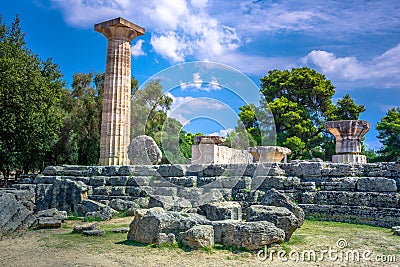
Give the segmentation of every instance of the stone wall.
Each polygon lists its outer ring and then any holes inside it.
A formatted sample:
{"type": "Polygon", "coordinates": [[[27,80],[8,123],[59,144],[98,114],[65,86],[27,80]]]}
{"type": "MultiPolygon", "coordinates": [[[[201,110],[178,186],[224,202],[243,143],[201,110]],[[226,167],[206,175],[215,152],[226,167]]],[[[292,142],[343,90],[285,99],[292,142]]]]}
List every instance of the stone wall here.
{"type": "Polygon", "coordinates": [[[210,201],[225,200],[234,200],[241,203],[243,210],[254,204],[263,204],[266,200],[264,196],[266,191],[272,188],[284,193],[301,206],[308,217],[348,222],[354,222],[386,227],[400,225],[400,206],[399,202],[400,180],[400,163],[354,164],[342,164],[318,161],[293,161],[286,164],[262,164],[174,165],[144,166],[65,166],[47,167],[42,174],[33,179],[26,179],[24,184],[14,185],[19,189],[29,189],[36,193],[37,209],[54,207],[74,211],[78,202],[87,196],[90,199],[107,204],[114,199],[130,200],[147,199],[152,206],[161,206],[171,210],[188,209],[200,206],[210,201]],[[50,205],[40,205],[40,199],[51,197],[50,205]],[[69,187],[73,188],[75,196],[69,196],[63,193],[69,187]],[[258,186],[257,190],[251,187],[258,186]]]}

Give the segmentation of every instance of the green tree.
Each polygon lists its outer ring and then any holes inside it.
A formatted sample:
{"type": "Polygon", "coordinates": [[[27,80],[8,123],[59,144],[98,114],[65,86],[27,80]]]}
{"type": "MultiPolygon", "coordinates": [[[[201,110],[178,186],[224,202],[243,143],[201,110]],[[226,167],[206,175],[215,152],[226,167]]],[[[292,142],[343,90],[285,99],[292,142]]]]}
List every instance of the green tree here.
{"type": "Polygon", "coordinates": [[[136,90],[132,98],[131,111],[131,138],[144,134],[152,137],[160,148],[163,153],[162,163],[187,163],[191,155],[191,146],[193,143],[193,134],[184,131],[180,122],[173,118],[168,118],[167,113],[171,106],[173,99],[168,96],[163,94],[162,87],[159,80],[152,80],[147,83],[142,90],[136,90]]]}
{"type": "MultiPolygon", "coordinates": [[[[242,123],[248,134],[248,136],[250,140],[249,142],[251,146],[256,145],[260,145],[262,144],[260,127],[259,126],[259,118],[256,117],[256,114],[260,114],[254,104],[249,104],[251,105],[246,105],[239,108],[240,112],[239,113],[239,117],[240,121],[239,124],[242,123]]],[[[238,129],[235,130],[238,131],[238,129]]]]}
{"type": "Polygon", "coordinates": [[[53,157],[56,163],[70,164],[93,165],[98,163],[99,155],[99,149],[102,112],[102,105],[104,86],[104,74],[90,72],[88,73],[77,73],[73,75],[72,90],[64,89],[62,96],[62,101],[60,105],[63,115],[62,126],[60,132],[60,139],[56,146],[53,157]]]}
{"type": "Polygon", "coordinates": [[[57,107],[64,84],[62,74],[56,64],[52,63],[51,59],[43,60],[27,48],[23,33],[20,27],[20,20],[18,15],[10,26],[6,26],[0,16],[0,170],[7,178],[12,170],[24,173],[41,169],[49,152],[57,141],[58,133],[61,123],[61,116],[57,107]]]}
{"type": "Polygon", "coordinates": [[[320,74],[313,70],[305,67],[288,70],[275,70],[269,71],[268,75],[261,78],[261,91],[265,98],[274,117],[277,139],[277,145],[289,147],[292,151],[291,158],[305,159],[315,157],[322,158],[329,161],[334,151],[334,142],[333,138],[324,128],[324,123],[329,120],[358,119],[359,115],[365,110],[365,106],[355,104],[348,94],[337,102],[336,107],[332,102],[332,98],[335,92],[335,88],[330,81],[326,79],[324,75],[320,74]]]}
{"type": "Polygon", "coordinates": [[[350,96],[349,94],[346,94],[342,99],[338,100],[334,111],[331,115],[330,120],[358,120],[360,114],[366,110],[364,106],[365,105],[357,105],[350,96]]]}
{"type": "Polygon", "coordinates": [[[269,105],[271,111],[274,116],[277,138],[277,145],[286,146],[292,150],[291,158],[309,158],[321,155],[314,152],[320,150],[319,148],[323,142],[324,123],[335,109],[331,99],[335,92],[334,87],[329,80],[326,79],[324,75],[320,74],[313,70],[304,67],[302,68],[295,68],[290,71],[286,70],[282,71],[278,70],[269,71],[268,75],[261,79],[261,91],[269,105]]]}
{"type": "Polygon", "coordinates": [[[376,128],[378,132],[378,138],[381,142],[383,144],[383,148],[378,151],[380,155],[380,159],[386,161],[394,161],[400,157],[400,107],[390,109],[377,125],[376,128]]]}
{"type": "Polygon", "coordinates": [[[173,100],[168,96],[164,95],[162,91],[162,87],[159,80],[152,80],[146,84],[143,90],[136,90],[132,97],[131,108],[131,138],[145,134],[154,138],[156,133],[161,131],[167,116],[166,112],[169,110],[173,100]]]}

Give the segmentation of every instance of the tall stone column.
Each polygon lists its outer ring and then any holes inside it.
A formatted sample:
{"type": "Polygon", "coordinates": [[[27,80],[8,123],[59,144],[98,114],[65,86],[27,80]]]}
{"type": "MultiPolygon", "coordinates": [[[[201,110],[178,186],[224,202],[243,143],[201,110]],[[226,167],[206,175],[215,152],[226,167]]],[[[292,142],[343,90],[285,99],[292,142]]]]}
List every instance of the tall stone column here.
{"type": "Polygon", "coordinates": [[[144,34],[146,30],[122,18],[114,19],[94,25],[94,29],[104,35],[108,40],[106,64],[106,71],[104,85],[104,92],[101,129],[100,148],[100,154],[99,165],[128,165],[129,161],[127,153],[130,140],[131,78],[131,41],[136,37],[144,34]]]}

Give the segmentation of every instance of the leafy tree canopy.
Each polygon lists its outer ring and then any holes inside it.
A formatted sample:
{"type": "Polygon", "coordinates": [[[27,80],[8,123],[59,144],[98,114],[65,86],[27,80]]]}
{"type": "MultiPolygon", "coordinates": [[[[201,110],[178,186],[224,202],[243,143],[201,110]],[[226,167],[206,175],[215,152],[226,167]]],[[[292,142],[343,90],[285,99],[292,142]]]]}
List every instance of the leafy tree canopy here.
{"type": "Polygon", "coordinates": [[[383,148],[378,151],[381,155],[381,159],[387,161],[395,161],[400,155],[400,107],[396,107],[398,108],[393,108],[388,111],[386,115],[382,118],[380,122],[378,122],[376,128],[378,131],[378,139],[383,143],[383,148]]]}
{"type": "Polygon", "coordinates": [[[41,169],[47,155],[57,141],[58,133],[61,123],[61,116],[58,106],[64,84],[63,77],[57,64],[52,63],[51,59],[43,60],[27,48],[23,33],[20,27],[20,20],[17,16],[11,26],[7,26],[0,16],[0,170],[7,178],[11,170],[25,173],[41,169]]]}

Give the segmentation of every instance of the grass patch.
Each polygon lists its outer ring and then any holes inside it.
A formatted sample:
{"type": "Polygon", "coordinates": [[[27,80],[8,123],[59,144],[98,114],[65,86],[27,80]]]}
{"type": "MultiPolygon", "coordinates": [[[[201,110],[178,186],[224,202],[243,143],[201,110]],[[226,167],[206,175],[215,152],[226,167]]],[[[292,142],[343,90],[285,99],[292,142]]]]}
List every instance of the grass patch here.
{"type": "Polygon", "coordinates": [[[215,249],[213,247],[207,246],[206,247],[202,247],[200,250],[206,253],[211,254],[215,253],[215,249]]]}

